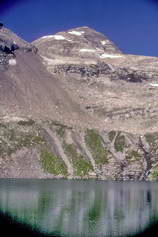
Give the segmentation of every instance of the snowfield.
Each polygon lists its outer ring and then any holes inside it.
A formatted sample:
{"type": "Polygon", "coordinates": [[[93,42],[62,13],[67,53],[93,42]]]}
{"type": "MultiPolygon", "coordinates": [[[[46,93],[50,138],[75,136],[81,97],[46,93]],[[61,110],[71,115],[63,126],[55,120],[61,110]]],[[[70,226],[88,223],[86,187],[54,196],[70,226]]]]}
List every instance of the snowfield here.
{"type": "Polygon", "coordinates": [[[17,63],[16,59],[9,59],[9,65],[11,66],[15,66],[17,63]]]}
{"type": "Polygon", "coordinates": [[[44,36],[40,39],[46,39],[53,38],[57,40],[66,40],[66,38],[64,36],[60,35],[47,35],[49,36],[44,36]]]}
{"type": "Polygon", "coordinates": [[[82,31],[69,31],[68,33],[73,35],[80,36],[86,32],[82,31]]]}
{"type": "Polygon", "coordinates": [[[120,58],[124,56],[122,55],[118,55],[114,54],[116,55],[111,54],[107,54],[105,53],[101,55],[100,54],[100,58],[103,58],[101,59],[106,58],[120,58]]]}
{"type": "Polygon", "coordinates": [[[107,43],[104,39],[102,42],[101,40],[101,44],[104,45],[107,43]]]}
{"type": "Polygon", "coordinates": [[[158,83],[149,83],[149,85],[154,87],[158,87],[158,83]]]}

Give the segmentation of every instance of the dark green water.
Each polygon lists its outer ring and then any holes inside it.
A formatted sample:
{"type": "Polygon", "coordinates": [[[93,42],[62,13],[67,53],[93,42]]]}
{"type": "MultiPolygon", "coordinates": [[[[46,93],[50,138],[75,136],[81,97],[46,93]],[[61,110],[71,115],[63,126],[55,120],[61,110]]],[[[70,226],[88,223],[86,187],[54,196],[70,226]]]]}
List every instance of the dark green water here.
{"type": "Polygon", "coordinates": [[[130,234],[138,233],[148,227],[154,220],[158,219],[158,183],[154,183],[140,182],[141,183],[128,182],[120,183],[116,182],[94,181],[77,181],[55,180],[0,180],[0,212],[8,213],[22,222],[29,224],[42,231],[48,233],[55,232],[60,234],[62,236],[69,237],[83,237],[126,236],[130,234]]]}

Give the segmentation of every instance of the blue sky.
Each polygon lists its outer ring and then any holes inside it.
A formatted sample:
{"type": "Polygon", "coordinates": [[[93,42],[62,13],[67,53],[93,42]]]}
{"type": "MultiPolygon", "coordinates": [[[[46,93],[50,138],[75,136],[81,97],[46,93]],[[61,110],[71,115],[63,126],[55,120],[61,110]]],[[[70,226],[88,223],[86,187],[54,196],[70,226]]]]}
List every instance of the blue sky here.
{"type": "Polygon", "coordinates": [[[145,55],[158,56],[158,0],[25,0],[7,0],[4,5],[0,4],[0,19],[5,25],[27,41],[32,41],[41,36],[54,33],[72,28],[82,26],[88,26],[103,33],[113,41],[123,52],[128,53],[145,55]]]}

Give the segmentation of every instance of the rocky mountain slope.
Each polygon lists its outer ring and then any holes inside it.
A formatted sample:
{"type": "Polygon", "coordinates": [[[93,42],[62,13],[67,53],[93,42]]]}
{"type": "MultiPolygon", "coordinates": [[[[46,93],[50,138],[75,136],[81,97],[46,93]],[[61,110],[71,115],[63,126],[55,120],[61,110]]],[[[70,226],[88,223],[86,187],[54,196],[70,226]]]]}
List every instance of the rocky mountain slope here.
{"type": "Polygon", "coordinates": [[[50,178],[54,177],[81,178],[94,178],[118,180],[137,180],[158,179],[158,134],[157,123],[158,111],[157,107],[158,73],[158,58],[123,54],[113,43],[102,34],[88,27],[81,27],[40,38],[31,44],[24,41],[3,26],[0,30],[0,171],[0,177],[50,178]]]}

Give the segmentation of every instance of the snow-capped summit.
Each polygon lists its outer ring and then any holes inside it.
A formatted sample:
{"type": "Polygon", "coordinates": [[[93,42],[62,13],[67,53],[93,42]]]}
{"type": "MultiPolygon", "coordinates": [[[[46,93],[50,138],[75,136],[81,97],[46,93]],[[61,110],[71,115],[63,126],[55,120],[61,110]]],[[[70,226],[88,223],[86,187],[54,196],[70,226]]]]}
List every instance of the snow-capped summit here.
{"type": "Polygon", "coordinates": [[[61,32],[58,33],[54,35],[48,35],[40,38],[33,42],[34,45],[39,48],[40,54],[45,57],[49,58],[53,56],[58,57],[58,56],[67,57],[93,58],[97,59],[101,58],[106,55],[104,54],[111,55],[116,55],[121,54],[121,52],[114,43],[101,33],[98,32],[88,27],[84,26],[85,27],[80,27],[61,32]]]}

